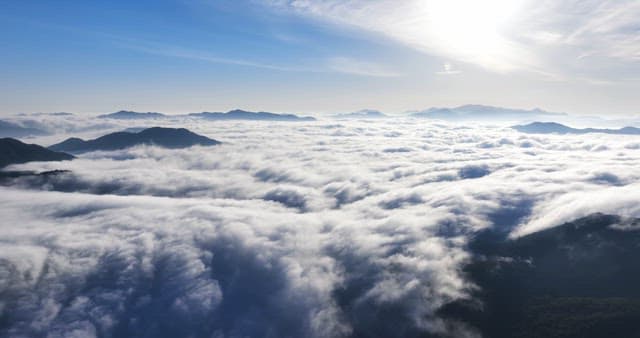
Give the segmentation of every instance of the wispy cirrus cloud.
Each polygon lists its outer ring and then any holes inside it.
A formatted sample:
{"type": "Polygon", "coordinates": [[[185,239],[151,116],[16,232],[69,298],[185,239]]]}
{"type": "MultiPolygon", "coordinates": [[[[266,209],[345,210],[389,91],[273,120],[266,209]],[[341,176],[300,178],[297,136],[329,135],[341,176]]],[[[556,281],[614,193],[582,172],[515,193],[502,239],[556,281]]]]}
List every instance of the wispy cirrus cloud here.
{"type": "MultiPolygon", "coordinates": [[[[375,62],[351,57],[335,56],[307,58],[294,63],[288,62],[270,62],[261,60],[258,52],[255,59],[244,56],[225,56],[210,50],[205,47],[193,47],[181,45],[175,43],[151,41],[133,36],[127,36],[84,29],[82,30],[62,24],[56,24],[26,21],[26,24],[62,31],[91,36],[111,43],[118,48],[126,49],[153,55],[184,59],[215,64],[220,64],[286,72],[319,73],[337,73],[369,77],[389,77],[400,76],[401,74],[388,69],[385,65],[375,62]]],[[[297,43],[301,41],[299,37],[283,33],[277,33],[272,36],[279,40],[290,43],[297,43]]]]}
{"type": "Polygon", "coordinates": [[[344,57],[334,57],[329,59],[327,64],[329,69],[341,73],[375,77],[395,77],[400,76],[402,74],[388,70],[384,67],[376,63],[358,60],[356,59],[344,57]]]}
{"type": "Polygon", "coordinates": [[[270,70],[289,72],[328,73],[339,73],[353,75],[373,77],[391,77],[400,76],[400,74],[386,69],[386,67],[378,63],[346,57],[330,57],[303,61],[301,65],[291,64],[277,64],[231,57],[221,57],[204,50],[201,50],[172,45],[160,44],[144,41],[137,40],[133,41],[125,40],[122,42],[117,42],[119,46],[129,49],[151,54],[199,61],[217,64],[223,64],[256,68],[270,70]]]}
{"type": "Polygon", "coordinates": [[[550,78],[567,80],[575,75],[585,78],[603,77],[598,74],[591,74],[597,68],[607,67],[615,69],[636,64],[640,58],[640,38],[637,21],[640,16],[640,4],[636,1],[583,1],[567,0],[563,1],[495,0],[486,1],[456,0],[452,1],[436,0],[419,1],[415,0],[396,1],[392,0],[346,0],[266,0],[267,5],[286,11],[317,18],[333,24],[349,26],[380,34],[420,51],[455,61],[472,64],[495,72],[526,71],[550,78]]]}

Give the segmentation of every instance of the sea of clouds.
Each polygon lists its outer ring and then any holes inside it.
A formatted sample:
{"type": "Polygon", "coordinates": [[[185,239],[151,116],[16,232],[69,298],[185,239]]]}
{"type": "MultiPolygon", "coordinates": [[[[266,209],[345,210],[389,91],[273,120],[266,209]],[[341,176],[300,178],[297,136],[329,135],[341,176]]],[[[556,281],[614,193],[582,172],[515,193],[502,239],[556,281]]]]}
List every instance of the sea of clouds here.
{"type": "Polygon", "coordinates": [[[125,128],[161,125],[183,127],[223,142],[221,146],[171,150],[146,145],[114,152],[92,152],[68,162],[29,163],[6,168],[13,170],[70,170],[56,175],[15,178],[0,190],[0,336],[97,337],[135,336],[152,337],[303,337],[478,336],[475,328],[440,317],[437,310],[446,303],[469,297],[476,286],[461,271],[472,255],[466,245],[479,230],[496,226],[518,237],[598,212],[630,216],[640,216],[640,151],[640,137],[598,134],[572,135],[527,135],[503,126],[458,125],[402,118],[371,121],[262,122],[206,121],[184,118],[131,123],[64,116],[38,116],[39,123],[50,127],[54,134],[24,141],[48,145],[72,136],[90,137],[125,128]]]}

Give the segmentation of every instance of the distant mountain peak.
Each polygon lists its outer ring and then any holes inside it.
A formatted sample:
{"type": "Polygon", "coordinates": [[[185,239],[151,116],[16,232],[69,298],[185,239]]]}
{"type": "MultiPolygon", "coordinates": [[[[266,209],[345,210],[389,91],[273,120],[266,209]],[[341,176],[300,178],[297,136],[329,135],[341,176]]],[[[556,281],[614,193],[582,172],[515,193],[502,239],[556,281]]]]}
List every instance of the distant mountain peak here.
{"type": "Polygon", "coordinates": [[[228,111],[227,114],[238,114],[245,113],[254,114],[261,113],[259,112],[252,112],[240,109],[235,109],[228,111]]]}
{"type": "Polygon", "coordinates": [[[266,112],[253,112],[240,109],[234,109],[225,113],[219,112],[205,112],[188,114],[189,116],[202,118],[210,120],[256,120],[279,121],[313,121],[316,119],[312,117],[303,117],[292,114],[281,114],[266,112]]]}
{"type": "Polygon", "coordinates": [[[524,125],[518,125],[511,127],[520,132],[534,134],[576,134],[599,133],[611,134],[628,135],[640,135],[640,128],[631,127],[629,126],[618,129],[609,129],[587,128],[582,129],[574,128],[555,122],[535,122],[524,125]]]}
{"type": "Polygon", "coordinates": [[[123,110],[114,113],[99,115],[98,118],[121,119],[146,119],[163,118],[167,116],[163,114],[155,112],[139,112],[123,110]]]}
{"type": "Polygon", "coordinates": [[[410,113],[413,117],[460,121],[463,120],[490,120],[494,121],[503,120],[521,120],[526,119],[530,120],[540,118],[555,116],[564,116],[567,114],[561,113],[557,113],[545,111],[539,108],[535,108],[530,110],[499,107],[477,104],[469,104],[451,108],[444,108],[434,107],[421,111],[410,113]]]}
{"type": "Polygon", "coordinates": [[[94,151],[106,151],[117,150],[139,145],[154,145],[169,148],[185,148],[197,145],[206,146],[219,145],[221,142],[192,132],[184,128],[174,128],[152,127],[135,133],[129,132],[117,132],[105,135],[95,139],[86,141],[78,138],[70,138],[60,143],[50,146],[49,149],[59,151],[65,151],[73,153],[80,153],[94,151]]]}
{"type": "Polygon", "coordinates": [[[381,118],[388,117],[388,116],[381,112],[377,110],[371,109],[364,109],[350,113],[346,113],[334,115],[335,118],[381,118]]]}

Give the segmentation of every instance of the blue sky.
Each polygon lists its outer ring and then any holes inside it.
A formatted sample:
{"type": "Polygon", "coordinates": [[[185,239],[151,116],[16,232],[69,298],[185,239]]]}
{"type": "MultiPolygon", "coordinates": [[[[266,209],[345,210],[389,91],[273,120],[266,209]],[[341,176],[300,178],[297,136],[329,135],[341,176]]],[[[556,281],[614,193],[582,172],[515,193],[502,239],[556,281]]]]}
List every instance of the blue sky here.
{"type": "Polygon", "coordinates": [[[638,1],[418,0],[214,0],[154,1],[5,1],[0,4],[0,92],[0,114],[41,111],[104,112],[126,109],[174,113],[229,110],[235,108],[317,114],[372,108],[394,113],[431,107],[476,103],[525,108],[541,107],[548,110],[585,114],[635,114],[640,112],[637,92],[640,85],[640,5],[638,1]]]}

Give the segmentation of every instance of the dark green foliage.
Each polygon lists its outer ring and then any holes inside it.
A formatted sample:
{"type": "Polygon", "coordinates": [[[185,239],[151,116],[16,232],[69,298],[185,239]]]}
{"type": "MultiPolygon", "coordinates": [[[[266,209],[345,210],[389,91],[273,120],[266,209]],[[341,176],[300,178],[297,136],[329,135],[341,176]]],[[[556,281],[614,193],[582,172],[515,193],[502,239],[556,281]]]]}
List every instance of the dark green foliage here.
{"type": "Polygon", "coordinates": [[[579,220],[513,240],[505,238],[505,234],[492,230],[481,233],[469,245],[475,256],[465,270],[468,275],[480,288],[475,294],[476,301],[460,301],[445,306],[440,312],[446,317],[463,321],[476,327],[487,337],[640,337],[640,239],[640,232],[635,220],[625,220],[615,216],[596,214],[579,220]]]}
{"type": "Polygon", "coordinates": [[[640,300],[636,299],[615,298],[575,297],[554,297],[548,296],[533,299],[523,306],[522,321],[514,328],[515,336],[520,337],[640,337],[640,300]]]}

